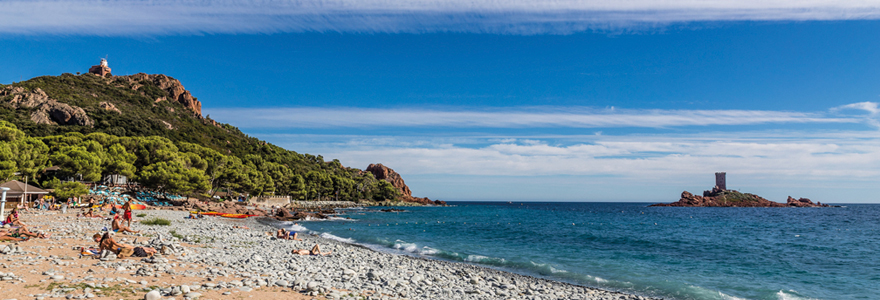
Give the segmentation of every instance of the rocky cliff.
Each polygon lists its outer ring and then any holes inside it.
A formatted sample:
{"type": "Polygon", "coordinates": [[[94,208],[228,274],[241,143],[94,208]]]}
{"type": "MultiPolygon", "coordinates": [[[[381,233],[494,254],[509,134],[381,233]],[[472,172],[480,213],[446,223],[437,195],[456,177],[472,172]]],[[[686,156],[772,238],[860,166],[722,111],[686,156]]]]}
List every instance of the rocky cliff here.
{"type": "Polygon", "coordinates": [[[409,187],[405,183],[401,176],[396,172],[392,169],[387,167],[380,163],[381,164],[370,164],[366,169],[366,171],[372,173],[376,179],[384,180],[392,184],[400,192],[402,197],[412,197],[412,193],[409,187]]]}
{"type": "Polygon", "coordinates": [[[66,104],[50,98],[42,89],[38,88],[29,91],[21,87],[7,86],[0,90],[0,99],[9,104],[15,109],[22,108],[31,109],[30,119],[35,123],[40,124],[68,125],[93,126],[94,123],[82,108],[66,104]]]}
{"type": "Polygon", "coordinates": [[[679,201],[666,204],[663,203],[651,205],[652,206],[691,207],[829,207],[829,205],[819,203],[815,204],[809,199],[805,198],[795,199],[789,196],[786,204],[782,203],[774,202],[753,194],[743,193],[733,190],[720,190],[716,188],[710,191],[705,191],[703,196],[694,195],[687,191],[683,191],[679,201]]]}
{"type": "Polygon", "coordinates": [[[154,99],[155,102],[168,101],[178,102],[188,109],[195,113],[196,116],[202,118],[201,107],[201,102],[196,99],[189,91],[185,89],[179,80],[170,77],[162,74],[153,74],[137,73],[139,74],[124,76],[118,76],[116,77],[126,79],[133,90],[137,90],[143,87],[143,82],[146,81],[151,83],[169,94],[169,97],[161,97],[154,99]]]}
{"type": "Polygon", "coordinates": [[[438,200],[433,201],[426,197],[422,198],[417,197],[413,197],[410,189],[399,174],[392,169],[380,164],[370,164],[365,171],[372,173],[375,178],[389,182],[400,192],[402,201],[419,203],[427,205],[446,205],[446,202],[438,200]]]}

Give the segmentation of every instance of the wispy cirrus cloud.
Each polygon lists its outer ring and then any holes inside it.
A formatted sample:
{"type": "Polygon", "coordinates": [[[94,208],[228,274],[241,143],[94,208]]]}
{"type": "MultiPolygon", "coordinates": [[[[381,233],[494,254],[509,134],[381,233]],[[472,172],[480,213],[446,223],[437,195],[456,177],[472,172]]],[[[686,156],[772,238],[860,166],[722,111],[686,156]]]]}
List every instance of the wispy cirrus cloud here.
{"type": "Polygon", "coordinates": [[[244,128],[311,128],[368,127],[426,127],[439,126],[457,128],[520,128],[529,127],[608,128],[630,127],[653,128],[723,125],[747,125],[777,123],[860,123],[861,118],[834,117],[819,113],[747,110],[642,110],[536,107],[526,107],[506,109],[467,110],[387,109],[362,108],[224,108],[203,110],[213,118],[222,122],[234,122],[238,126],[244,128]]]}
{"type": "Polygon", "coordinates": [[[86,0],[47,0],[25,1],[0,1],[0,34],[152,35],[218,33],[263,33],[317,31],[362,32],[485,32],[523,34],[546,33],[566,33],[595,29],[647,26],[680,22],[705,21],[782,20],[847,20],[880,18],[880,3],[873,1],[790,0],[776,1],[742,0],[666,1],[632,0],[627,1],[613,0],[584,1],[564,0],[510,0],[488,1],[446,0],[320,0],[286,1],[276,0],[156,1],[86,0]]]}
{"type": "Polygon", "coordinates": [[[832,111],[838,112],[848,110],[857,110],[866,112],[873,116],[880,114],[880,103],[865,101],[867,102],[862,102],[849,104],[832,108],[832,111]]]}

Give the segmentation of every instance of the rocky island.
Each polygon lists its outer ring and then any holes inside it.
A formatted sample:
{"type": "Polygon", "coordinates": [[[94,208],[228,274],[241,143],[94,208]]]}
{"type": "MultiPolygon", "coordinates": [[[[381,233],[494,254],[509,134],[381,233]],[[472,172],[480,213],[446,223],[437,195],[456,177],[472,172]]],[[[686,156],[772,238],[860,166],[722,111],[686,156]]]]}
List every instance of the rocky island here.
{"type": "Polygon", "coordinates": [[[677,202],[654,204],[650,206],[695,207],[830,207],[830,205],[819,202],[813,203],[809,198],[802,198],[796,199],[790,196],[785,203],[774,202],[766,199],[754,194],[744,193],[734,190],[728,190],[726,187],[726,173],[720,172],[716,174],[716,186],[711,190],[704,191],[702,196],[694,195],[687,191],[683,191],[680,198],[677,202]]]}

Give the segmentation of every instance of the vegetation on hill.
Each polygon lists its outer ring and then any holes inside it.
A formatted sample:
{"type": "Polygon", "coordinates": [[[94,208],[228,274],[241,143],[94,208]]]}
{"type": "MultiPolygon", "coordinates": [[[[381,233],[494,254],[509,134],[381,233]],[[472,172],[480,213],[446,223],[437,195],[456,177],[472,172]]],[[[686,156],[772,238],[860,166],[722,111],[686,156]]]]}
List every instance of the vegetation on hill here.
{"type": "MultiPolygon", "coordinates": [[[[217,123],[208,117],[203,118],[175,101],[156,101],[170,94],[153,82],[145,80],[133,83],[126,77],[103,78],[89,74],[83,75],[64,74],[60,76],[43,76],[10,85],[27,91],[42,90],[50,98],[71,106],[82,108],[94,122],[94,126],[38,124],[29,116],[37,108],[12,105],[13,95],[0,96],[0,180],[28,176],[50,186],[59,184],[57,178],[73,178],[88,181],[99,181],[113,174],[124,175],[146,187],[175,193],[207,195],[222,188],[252,195],[289,195],[296,199],[380,200],[397,198],[400,194],[392,185],[358,169],[343,167],[337,159],[326,163],[322,157],[290,151],[246,135],[231,125],[217,123]],[[60,166],[58,172],[42,173],[47,166],[60,166]],[[102,103],[112,104],[116,110],[101,107],[102,103]]],[[[0,85],[0,90],[9,86],[0,85]]]]}

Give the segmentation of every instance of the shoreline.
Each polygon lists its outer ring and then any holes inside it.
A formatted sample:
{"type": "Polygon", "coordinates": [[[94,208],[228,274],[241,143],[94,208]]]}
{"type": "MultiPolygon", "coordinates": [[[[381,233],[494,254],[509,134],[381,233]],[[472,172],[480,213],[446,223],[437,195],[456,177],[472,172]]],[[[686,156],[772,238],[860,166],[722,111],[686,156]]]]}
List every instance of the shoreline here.
{"type": "Polygon", "coordinates": [[[117,289],[129,291],[128,297],[142,298],[151,289],[161,290],[164,297],[184,298],[189,293],[190,298],[206,298],[257,297],[264,299],[429,299],[657,299],[588,287],[460,262],[388,253],[362,246],[307,234],[300,235],[303,241],[276,240],[265,235],[278,229],[257,219],[232,219],[213,217],[192,220],[183,218],[188,212],[169,210],[137,210],[134,214],[147,214],[134,220],[142,220],[158,217],[171,220],[170,226],[149,226],[132,222],[132,228],[152,237],[116,234],[116,239],[128,244],[174,244],[181,252],[152,259],[129,258],[106,261],[79,257],[78,246],[96,246],[90,236],[111,223],[102,219],[76,218],[73,210],[64,215],[55,211],[25,213],[22,220],[34,230],[43,230],[53,235],[48,239],[19,242],[28,255],[8,254],[0,257],[13,266],[26,266],[15,273],[32,272],[20,281],[0,281],[0,289],[8,293],[13,286],[17,297],[58,296],[86,297],[88,293],[96,299],[120,299],[119,295],[103,295],[114,288],[82,287],[92,282],[116,283],[117,289]],[[308,249],[317,243],[325,251],[333,251],[328,257],[291,255],[291,249],[308,249]],[[50,266],[33,267],[27,264],[27,257],[34,261],[46,260],[50,266]],[[58,294],[58,283],[81,287],[58,294]],[[64,279],[55,280],[48,274],[56,274],[65,273],[64,279]],[[55,294],[44,290],[57,281],[55,294]],[[98,274],[106,275],[97,281],[98,274]]]}

